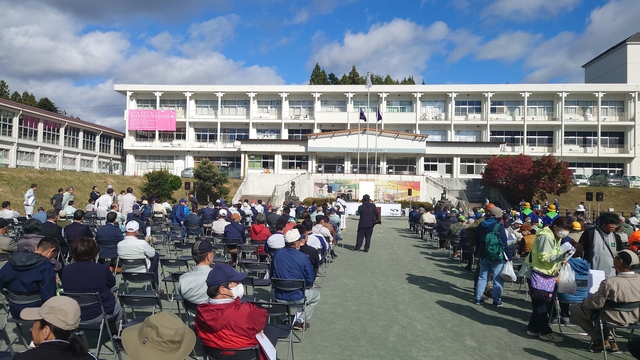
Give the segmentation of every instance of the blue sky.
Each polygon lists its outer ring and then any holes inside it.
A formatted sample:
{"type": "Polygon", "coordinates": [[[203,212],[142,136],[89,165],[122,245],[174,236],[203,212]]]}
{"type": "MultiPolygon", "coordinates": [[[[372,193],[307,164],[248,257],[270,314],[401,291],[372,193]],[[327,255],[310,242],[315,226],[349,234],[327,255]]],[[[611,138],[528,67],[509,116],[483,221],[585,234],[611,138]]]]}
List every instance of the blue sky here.
{"type": "Polygon", "coordinates": [[[409,76],[427,83],[507,83],[583,82],[581,65],[609,47],[640,30],[637,20],[640,9],[639,0],[439,0],[393,1],[337,0],[283,1],[184,0],[115,0],[94,2],[83,0],[0,0],[0,8],[6,10],[0,25],[0,77],[9,83],[11,90],[34,92],[37,97],[49,96],[61,109],[87,120],[123,129],[124,98],[113,91],[113,85],[120,83],[193,84],[306,84],[315,62],[339,76],[355,65],[361,74],[370,71],[398,78],[409,76]]]}

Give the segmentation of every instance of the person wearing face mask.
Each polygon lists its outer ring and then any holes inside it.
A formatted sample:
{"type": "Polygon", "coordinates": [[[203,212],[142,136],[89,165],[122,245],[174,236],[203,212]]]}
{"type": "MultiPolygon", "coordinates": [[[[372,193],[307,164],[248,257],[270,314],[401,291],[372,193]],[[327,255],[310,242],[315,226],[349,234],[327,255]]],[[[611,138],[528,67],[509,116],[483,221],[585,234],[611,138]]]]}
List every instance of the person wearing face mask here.
{"type": "Polygon", "coordinates": [[[584,259],[590,263],[591,269],[604,271],[606,277],[612,277],[616,275],[613,262],[615,252],[623,250],[624,247],[619,234],[614,233],[619,223],[619,216],[613,213],[601,213],[598,219],[595,227],[585,230],[581,236],[579,242],[583,244],[584,250],[584,259]]]}
{"type": "Polygon", "coordinates": [[[536,233],[536,237],[530,253],[524,262],[529,262],[531,267],[531,278],[529,282],[533,308],[527,328],[527,335],[538,337],[542,340],[554,342],[562,342],[563,338],[554,333],[550,328],[548,315],[551,311],[553,295],[557,289],[556,278],[561,264],[569,255],[571,250],[565,251],[561,250],[561,239],[567,237],[572,227],[571,221],[565,217],[556,217],[550,226],[544,228],[536,233]],[[551,287],[543,291],[538,284],[543,284],[551,287]]]}
{"type": "MultiPolygon", "coordinates": [[[[205,353],[207,347],[218,349],[235,349],[251,347],[259,344],[256,335],[264,330],[268,319],[267,311],[250,303],[241,303],[241,299],[244,294],[244,288],[241,282],[246,278],[247,273],[239,273],[228,264],[217,264],[209,273],[206,280],[208,300],[200,305],[199,303],[194,325],[195,333],[205,347],[205,353]]],[[[264,333],[273,343],[277,342],[277,336],[272,336],[268,331],[264,333]]]]}

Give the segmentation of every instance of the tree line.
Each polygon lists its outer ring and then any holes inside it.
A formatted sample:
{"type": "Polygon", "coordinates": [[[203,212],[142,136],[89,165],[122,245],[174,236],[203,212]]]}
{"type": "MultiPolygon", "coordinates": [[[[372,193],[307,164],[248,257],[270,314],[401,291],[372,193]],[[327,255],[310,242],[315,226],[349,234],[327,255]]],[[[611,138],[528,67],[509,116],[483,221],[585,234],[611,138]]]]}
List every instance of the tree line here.
{"type": "Polygon", "coordinates": [[[29,106],[36,107],[40,109],[53,112],[58,113],[59,111],[56,105],[47,97],[43,97],[37,100],[34,94],[27,91],[24,91],[21,95],[18,91],[10,92],[9,85],[5,81],[0,79],[0,98],[24,104],[29,106]]]}
{"type": "MultiPolygon", "coordinates": [[[[317,63],[311,73],[309,84],[312,85],[366,85],[366,76],[360,76],[355,65],[352,66],[351,70],[348,74],[344,74],[339,78],[333,73],[327,74],[325,70],[317,63]]],[[[413,76],[406,77],[401,80],[397,79],[394,80],[389,74],[385,76],[378,74],[371,73],[371,81],[373,85],[395,85],[416,84],[413,76]]],[[[424,84],[424,79],[421,83],[424,84]]]]}

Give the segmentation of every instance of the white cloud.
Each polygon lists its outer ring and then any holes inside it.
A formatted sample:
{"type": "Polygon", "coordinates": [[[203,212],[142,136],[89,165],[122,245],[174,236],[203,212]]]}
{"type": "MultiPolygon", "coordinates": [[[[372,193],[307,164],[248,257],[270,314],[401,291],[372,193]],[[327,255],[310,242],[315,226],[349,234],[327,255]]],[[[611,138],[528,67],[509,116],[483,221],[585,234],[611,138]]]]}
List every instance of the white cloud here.
{"type": "Polygon", "coordinates": [[[287,23],[291,24],[298,24],[307,22],[309,19],[309,11],[305,8],[303,8],[298,11],[294,17],[290,22],[287,23]]]}
{"type": "Polygon", "coordinates": [[[163,52],[168,52],[174,48],[178,44],[181,42],[182,38],[178,36],[174,36],[168,32],[165,31],[149,39],[149,43],[157,50],[163,52]]]}
{"type": "Polygon", "coordinates": [[[589,16],[585,30],[581,34],[569,33],[561,33],[535,47],[535,51],[525,59],[525,68],[531,72],[525,77],[525,82],[545,82],[553,79],[561,81],[582,82],[584,73],[581,66],[602,52],[638,31],[637,15],[640,11],[640,1],[634,0],[611,0],[606,4],[593,10],[589,16]]]}
{"type": "MultiPolygon", "coordinates": [[[[317,62],[329,72],[340,74],[348,72],[353,64],[363,73],[369,71],[379,74],[389,74],[394,78],[418,75],[426,66],[426,62],[433,53],[442,51],[445,39],[450,32],[446,24],[442,22],[436,22],[426,28],[411,21],[402,19],[395,19],[390,22],[371,26],[367,33],[355,33],[347,32],[341,42],[334,42],[322,45],[316,45],[306,67],[311,68],[317,62]]],[[[315,39],[321,39],[322,34],[316,34],[315,39]]]]}
{"type": "Polygon", "coordinates": [[[10,86],[11,91],[29,91],[39,97],[49,97],[62,110],[86,120],[122,130],[124,125],[122,120],[125,103],[124,97],[113,90],[114,83],[197,84],[280,84],[285,83],[274,69],[233,60],[214,50],[234,37],[234,29],[239,20],[237,15],[229,15],[194,24],[190,29],[189,38],[183,41],[179,35],[163,32],[151,37],[143,36],[142,40],[154,48],[135,47],[130,43],[128,34],[114,31],[105,32],[95,31],[84,33],[83,24],[68,14],[44,6],[36,9],[23,5],[4,6],[6,19],[0,23],[0,66],[2,77],[10,86]]]}
{"type": "Polygon", "coordinates": [[[521,31],[517,31],[502,34],[496,38],[489,41],[483,44],[476,55],[476,58],[482,60],[500,60],[508,62],[512,62],[518,60],[531,51],[531,44],[537,43],[542,36],[538,34],[536,35],[521,31]]]}
{"type": "Polygon", "coordinates": [[[191,25],[189,29],[190,38],[188,43],[183,47],[183,51],[197,54],[204,51],[213,50],[221,47],[223,43],[232,41],[235,36],[235,29],[240,19],[239,15],[233,14],[223,16],[219,16],[203,22],[191,25]]]}
{"type": "Polygon", "coordinates": [[[95,31],[84,34],[79,32],[79,27],[62,14],[36,11],[18,6],[5,8],[7,20],[0,23],[0,57],[0,68],[6,73],[28,76],[35,76],[54,77],[59,75],[77,77],[101,73],[110,69],[114,64],[122,60],[129,43],[123,34],[115,32],[105,32],[95,31]]]}
{"type": "Polygon", "coordinates": [[[580,2],[580,0],[529,0],[525,1],[521,0],[496,0],[482,11],[483,18],[501,18],[510,20],[516,22],[525,22],[540,18],[546,18],[555,16],[562,12],[567,12],[573,10],[580,2]]]}

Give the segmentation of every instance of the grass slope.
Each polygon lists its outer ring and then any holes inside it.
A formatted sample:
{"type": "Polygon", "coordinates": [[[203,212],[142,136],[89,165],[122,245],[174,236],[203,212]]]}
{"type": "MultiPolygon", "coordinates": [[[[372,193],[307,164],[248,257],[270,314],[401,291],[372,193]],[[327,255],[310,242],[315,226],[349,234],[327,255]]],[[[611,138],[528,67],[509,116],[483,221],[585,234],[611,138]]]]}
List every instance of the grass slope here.
{"type": "MultiPolygon", "coordinates": [[[[16,168],[16,169],[0,168],[0,201],[10,201],[14,209],[22,214],[24,213],[23,196],[33,182],[38,185],[36,192],[36,206],[43,206],[48,210],[50,197],[56,193],[58,188],[74,187],[74,194],[80,208],[84,208],[86,204],[93,185],[98,186],[100,192],[104,194],[109,184],[118,192],[130,186],[134,188],[134,194],[139,198],[141,186],[146,182],[143,177],[101,174],[67,171],[40,170],[16,168]]],[[[227,185],[230,191],[229,199],[234,195],[242,181],[238,179],[231,179],[227,185]]],[[[174,199],[187,196],[184,187],[173,194],[174,199]]],[[[183,179],[183,181],[193,182],[193,179],[183,179]]]]}
{"type": "Polygon", "coordinates": [[[562,212],[561,215],[564,215],[564,211],[568,208],[572,210],[583,200],[588,208],[590,203],[586,201],[586,192],[593,192],[594,201],[591,203],[590,210],[597,210],[598,203],[595,200],[596,192],[603,192],[603,202],[600,203],[600,210],[605,211],[610,208],[614,208],[617,213],[625,212],[625,216],[633,210],[635,202],[640,201],[640,189],[617,188],[607,187],[573,187],[570,191],[560,196],[548,195],[548,199],[549,203],[553,203],[554,198],[558,198],[562,212]]]}

